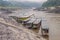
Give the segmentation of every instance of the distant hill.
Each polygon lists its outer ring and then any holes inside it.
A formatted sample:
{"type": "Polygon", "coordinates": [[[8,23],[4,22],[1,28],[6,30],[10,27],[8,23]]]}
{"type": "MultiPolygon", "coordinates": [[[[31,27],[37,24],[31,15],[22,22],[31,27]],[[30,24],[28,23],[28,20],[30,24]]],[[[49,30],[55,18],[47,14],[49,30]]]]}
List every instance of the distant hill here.
{"type": "Polygon", "coordinates": [[[22,2],[10,1],[4,1],[0,0],[0,6],[2,6],[7,7],[5,6],[12,7],[17,7],[28,8],[37,7],[41,7],[42,3],[32,2],[22,2]]]}
{"type": "Polygon", "coordinates": [[[60,6],[60,0],[48,0],[47,2],[43,3],[43,5],[41,6],[46,7],[56,6],[60,6]]]}
{"type": "Polygon", "coordinates": [[[31,2],[11,2],[14,6],[21,7],[28,7],[26,8],[33,7],[40,7],[41,5],[41,3],[31,2]]]}

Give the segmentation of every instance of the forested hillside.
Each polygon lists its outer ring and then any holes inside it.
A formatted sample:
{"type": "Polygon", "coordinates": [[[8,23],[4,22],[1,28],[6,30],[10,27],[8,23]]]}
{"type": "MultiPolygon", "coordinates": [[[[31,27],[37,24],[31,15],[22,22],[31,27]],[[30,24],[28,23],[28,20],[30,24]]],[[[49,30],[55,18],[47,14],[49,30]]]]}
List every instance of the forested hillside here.
{"type": "Polygon", "coordinates": [[[38,7],[39,7],[43,4],[42,3],[30,2],[23,2],[11,1],[6,1],[0,0],[0,6],[7,7],[20,7],[25,8],[23,7],[27,8],[38,7]]]}
{"type": "Polygon", "coordinates": [[[60,6],[60,0],[49,0],[45,2],[45,4],[44,2],[42,6],[45,7],[57,6],[60,6]]]}

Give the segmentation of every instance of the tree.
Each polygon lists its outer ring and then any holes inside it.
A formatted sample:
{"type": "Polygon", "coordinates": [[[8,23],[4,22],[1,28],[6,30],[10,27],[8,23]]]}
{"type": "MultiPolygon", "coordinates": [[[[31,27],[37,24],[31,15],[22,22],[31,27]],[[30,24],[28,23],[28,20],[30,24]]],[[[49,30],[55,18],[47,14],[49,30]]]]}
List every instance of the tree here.
{"type": "Polygon", "coordinates": [[[46,7],[56,6],[60,6],[60,0],[48,0],[47,2],[43,3],[43,5],[41,6],[46,7]]]}

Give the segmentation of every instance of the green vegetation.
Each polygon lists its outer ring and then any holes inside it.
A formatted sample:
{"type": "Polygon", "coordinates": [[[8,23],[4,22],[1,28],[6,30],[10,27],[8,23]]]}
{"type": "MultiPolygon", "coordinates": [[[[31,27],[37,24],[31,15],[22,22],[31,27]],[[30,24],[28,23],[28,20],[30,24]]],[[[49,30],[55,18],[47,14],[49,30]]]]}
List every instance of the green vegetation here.
{"type": "Polygon", "coordinates": [[[19,20],[23,20],[22,21],[27,19],[29,18],[19,18],[19,20]]]}
{"type": "Polygon", "coordinates": [[[0,0],[0,6],[5,7],[18,7],[22,8],[20,7],[25,8],[37,7],[41,7],[41,5],[42,3],[30,2],[23,2],[11,1],[5,1],[7,0],[3,1],[5,0],[0,0]]]}
{"type": "Polygon", "coordinates": [[[43,3],[42,7],[49,7],[56,6],[60,6],[60,0],[50,0],[46,1],[45,3],[43,3]]]}

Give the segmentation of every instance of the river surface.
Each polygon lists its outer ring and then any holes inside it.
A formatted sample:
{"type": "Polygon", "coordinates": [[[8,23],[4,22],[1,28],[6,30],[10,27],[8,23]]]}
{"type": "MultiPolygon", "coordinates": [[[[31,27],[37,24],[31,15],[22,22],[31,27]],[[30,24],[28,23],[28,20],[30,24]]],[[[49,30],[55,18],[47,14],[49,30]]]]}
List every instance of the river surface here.
{"type": "MultiPolygon", "coordinates": [[[[49,28],[49,40],[60,40],[60,14],[58,13],[47,13],[43,11],[38,11],[40,12],[35,12],[37,13],[36,16],[37,17],[42,18],[43,21],[46,20],[49,28]]],[[[46,24],[46,23],[45,22],[45,24],[46,24]]],[[[44,24],[43,23],[43,25],[44,25],[44,24]]]]}
{"type": "MultiPolygon", "coordinates": [[[[48,23],[49,31],[49,39],[52,40],[60,40],[60,14],[56,13],[47,13],[43,11],[32,11],[28,10],[35,15],[32,16],[32,17],[37,18],[46,19],[48,23]]],[[[3,14],[5,15],[1,14],[2,15],[5,17],[7,17],[7,14],[3,14]]],[[[24,11],[23,9],[22,13],[26,12],[28,11],[24,11]]],[[[15,11],[15,12],[19,13],[16,11],[15,11]]],[[[22,10],[18,10],[20,11],[22,10]]],[[[20,13],[21,13],[22,12],[20,12],[20,13]]]]}
{"type": "Polygon", "coordinates": [[[60,40],[60,14],[56,13],[47,13],[45,16],[46,20],[47,19],[49,27],[49,40],[60,40]]]}

